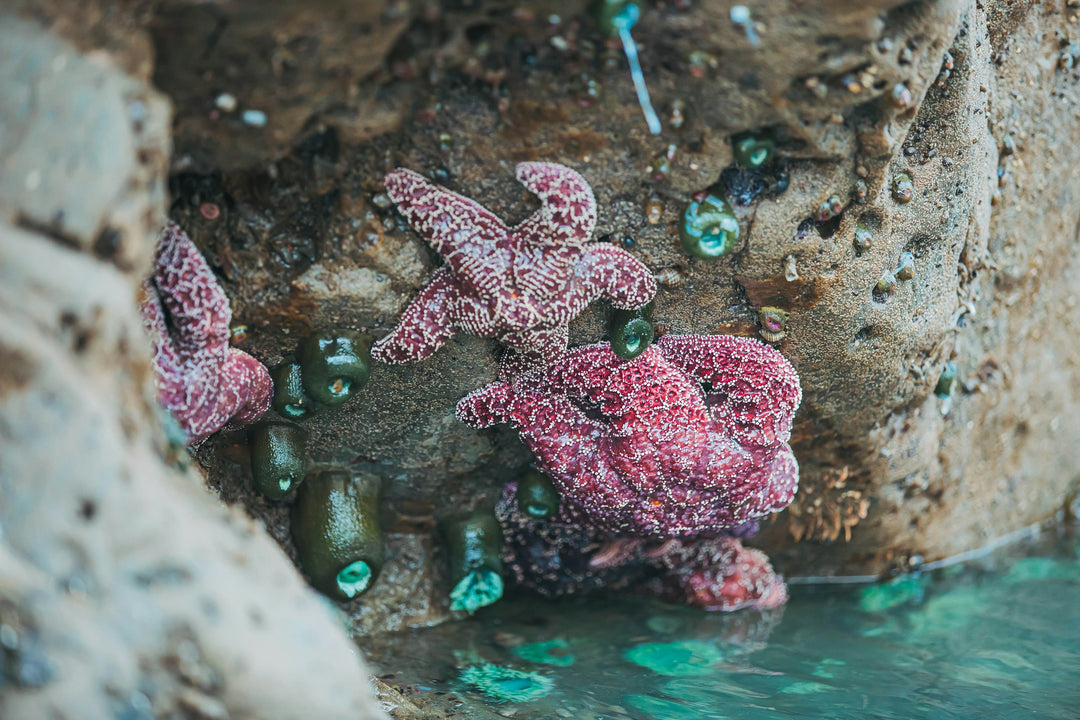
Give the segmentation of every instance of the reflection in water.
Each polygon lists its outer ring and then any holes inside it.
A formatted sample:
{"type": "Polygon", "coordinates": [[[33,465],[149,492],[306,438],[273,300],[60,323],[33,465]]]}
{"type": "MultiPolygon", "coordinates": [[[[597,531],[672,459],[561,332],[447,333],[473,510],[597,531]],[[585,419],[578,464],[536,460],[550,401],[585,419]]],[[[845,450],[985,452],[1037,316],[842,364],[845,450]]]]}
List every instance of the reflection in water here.
{"type": "Polygon", "coordinates": [[[800,586],[784,608],[726,614],[700,612],[631,596],[555,602],[515,599],[486,609],[469,621],[364,642],[376,667],[394,670],[393,682],[433,714],[454,709],[458,717],[527,719],[568,717],[595,720],[770,719],[795,717],[861,720],[865,718],[1024,717],[1076,720],[1080,695],[1080,541],[1063,533],[1033,545],[1007,549],[976,563],[871,586],[800,586]],[[526,701],[496,704],[459,679],[463,670],[483,663],[540,674],[552,684],[526,701]]]}

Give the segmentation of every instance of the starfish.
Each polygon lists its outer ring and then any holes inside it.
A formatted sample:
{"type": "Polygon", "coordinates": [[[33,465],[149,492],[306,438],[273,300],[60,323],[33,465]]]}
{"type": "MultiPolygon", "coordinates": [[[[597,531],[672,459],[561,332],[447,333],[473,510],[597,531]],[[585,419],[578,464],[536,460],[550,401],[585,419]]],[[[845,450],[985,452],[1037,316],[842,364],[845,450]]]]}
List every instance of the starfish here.
{"type": "Polygon", "coordinates": [[[756,530],[756,521],[733,528],[714,538],[652,540],[638,537],[616,536],[583,523],[575,512],[561,512],[549,519],[540,520],[526,516],[518,509],[516,483],[507,483],[495,511],[504,532],[503,565],[509,583],[547,597],[558,597],[599,591],[629,589],[709,611],[731,611],[749,607],[766,608],[782,605],[788,596],[782,578],[774,573],[764,552],[743,546],[739,540],[756,530]]]}
{"type": "Polygon", "coordinates": [[[589,244],[597,219],[596,201],[588,183],[577,172],[558,164],[529,162],[516,165],[516,178],[541,200],[541,208],[512,229],[478,203],[441,187],[410,170],[400,169],[389,172],[384,181],[389,196],[416,231],[442,256],[445,261],[403,314],[396,328],[373,346],[372,356],[385,363],[415,362],[433,354],[459,331],[498,340],[512,349],[541,361],[556,359],[566,348],[569,322],[594,300],[604,297],[619,309],[634,309],[646,305],[656,292],[656,282],[646,266],[623,250],[607,244],[589,244]]]}
{"type": "Polygon", "coordinates": [[[159,402],[177,420],[191,444],[199,443],[224,426],[239,427],[255,420],[269,409],[273,388],[268,369],[254,357],[229,345],[231,313],[228,299],[200,252],[180,227],[170,222],[160,236],[155,257],[153,279],[144,283],[140,306],[143,324],[150,336],[154,353],[153,366],[159,402]]]}
{"type": "Polygon", "coordinates": [[[597,530],[565,511],[545,520],[535,519],[521,512],[517,500],[517,482],[506,483],[501,499],[496,503],[495,512],[503,531],[504,540],[501,553],[504,574],[508,583],[546,597],[557,597],[589,593],[594,591],[624,589],[647,578],[651,572],[642,560],[642,552],[629,553],[620,563],[600,566],[590,562],[598,551],[612,541],[609,533],[597,530]]]}
{"type": "Polygon", "coordinates": [[[766,609],[784,604],[788,596],[782,577],[775,573],[766,554],[757,549],[745,547],[737,537],[716,537],[691,541],[681,540],[670,544],[659,558],[661,565],[667,569],[661,585],[654,593],[665,599],[681,602],[703,610],[728,612],[746,608],[766,609]]]}
{"type": "Polygon", "coordinates": [[[604,343],[576,348],[551,365],[523,373],[514,380],[495,382],[466,396],[457,406],[457,418],[476,429],[509,422],[536,457],[536,468],[550,477],[566,504],[580,512],[590,525],[620,535],[663,538],[709,535],[782,509],[791,502],[798,484],[798,466],[788,443],[793,417],[802,397],[796,372],[778,351],[754,339],[727,336],[665,335],[634,360],[624,362],[604,343]]]}

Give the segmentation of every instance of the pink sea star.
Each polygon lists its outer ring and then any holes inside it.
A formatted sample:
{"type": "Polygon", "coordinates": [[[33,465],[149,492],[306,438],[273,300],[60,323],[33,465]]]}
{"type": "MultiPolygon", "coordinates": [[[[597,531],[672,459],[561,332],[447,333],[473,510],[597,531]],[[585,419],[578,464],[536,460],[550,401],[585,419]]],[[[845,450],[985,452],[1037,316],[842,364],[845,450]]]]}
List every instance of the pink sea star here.
{"type": "Polygon", "coordinates": [[[267,368],[252,356],[229,345],[231,313],[228,299],[203,257],[187,235],[175,224],[169,223],[161,234],[156,252],[153,279],[144,283],[140,307],[144,326],[150,335],[154,352],[153,363],[159,403],[172,414],[193,444],[202,441],[228,423],[234,427],[244,426],[269,410],[273,387],[267,368]]]}
{"type": "Polygon", "coordinates": [[[422,360],[442,346],[458,331],[499,340],[508,347],[545,361],[557,358],[567,346],[567,324],[595,299],[608,298],[617,308],[632,309],[645,305],[653,297],[657,284],[646,266],[623,250],[607,244],[588,244],[598,217],[592,189],[580,174],[560,164],[530,162],[516,165],[517,179],[541,199],[541,208],[512,229],[478,203],[432,183],[411,170],[400,169],[390,172],[383,181],[390,197],[417,232],[446,260],[406,310],[395,329],[373,346],[372,357],[389,364],[422,360]]]}
{"type": "Polygon", "coordinates": [[[685,537],[706,535],[782,509],[791,501],[798,485],[798,465],[788,444],[793,416],[802,398],[796,372],[778,351],[756,340],[729,336],[666,335],[633,361],[623,361],[604,343],[573,349],[552,365],[524,373],[514,380],[495,382],[468,395],[457,406],[457,417],[476,429],[509,422],[536,456],[537,469],[548,475],[570,508],[576,509],[590,525],[622,535],[646,537],[685,537]]]}

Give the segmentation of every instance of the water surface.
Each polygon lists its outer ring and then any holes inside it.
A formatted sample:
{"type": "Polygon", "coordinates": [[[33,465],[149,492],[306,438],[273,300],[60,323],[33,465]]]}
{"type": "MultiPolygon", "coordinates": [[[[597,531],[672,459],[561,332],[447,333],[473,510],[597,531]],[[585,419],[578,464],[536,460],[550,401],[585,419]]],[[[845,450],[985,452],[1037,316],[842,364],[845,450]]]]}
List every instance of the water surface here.
{"type": "MultiPolygon", "coordinates": [[[[775,718],[889,719],[966,718],[1078,720],[1080,708],[1080,534],[1063,530],[1043,534],[1039,541],[1012,546],[974,562],[874,585],[792,586],[790,603],[776,611],[709,614],[633,597],[599,598],[557,603],[523,599],[499,603],[466,621],[365,642],[379,675],[431,712],[470,718],[552,718],[672,720],[763,720],[775,718]],[[534,673],[550,680],[537,685],[540,698],[522,702],[496,702],[460,679],[465,669],[489,664],[534,673]]],[[[516,677],[507,682],[527,691],[528,682],[516,677]]]]}

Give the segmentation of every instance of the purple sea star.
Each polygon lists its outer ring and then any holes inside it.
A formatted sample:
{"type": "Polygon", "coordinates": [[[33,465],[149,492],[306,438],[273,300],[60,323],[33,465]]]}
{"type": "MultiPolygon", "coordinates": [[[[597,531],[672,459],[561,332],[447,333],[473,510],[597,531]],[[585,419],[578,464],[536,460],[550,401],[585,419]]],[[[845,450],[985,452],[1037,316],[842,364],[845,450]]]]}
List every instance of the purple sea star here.
{"type": "Polygon", "coordinates": [[[756,529],[756,520],[726,531],[719,537],[663,540],[618,536],[582,523],[572,510],[543,521],[529,517],[518,510],[516,483],[508,483],[495,509],[505,537],[502,558],[508,583],[550,597],[627,589],[710,611],[731,611],[748,607],[769,608],[782,604],[788,598],[782,578],[776,575],[763,552],[742,546],[740,539],[756,529]]]}
{"type": "Polygon", "coordinates": [[[544,521],[532,518],[520,511],[517,500],[517,484],[512,482],[504,487],[503,496],[495,507],[495,514],[503,529],[504,541],[501,554],[504,574],[509,585],[526,589],[546,597],[558,597],[607,590],[625,589],[646,579],[652,570],[645,564],[639,546],[619,564],[592,565],[591,558],[603,547],[612,541],[611,534],[597,530],[564,512],[544,521]]]}
{"type": "Polygon", "coordinates": [[[411,170],[399,169],[389,173],[384,181],[389,196],[416,231],[446,260],[403,314],[396,329],[374,345],[371,356],[385,363],[413,362],[431,355],[459,331],[499,340],[508,347],[543,360],[555,360],[566,348],[568,323],[595,299],[608,298],[616,308],[634,309],[651,301],[657,285],[646,265],[624,251],[609,244],[588,244],[597,220],[596,202],[590,187],[580,174],[560,164],[530,162],[517,165],[516,178],[541,200],[541,208],[512,229],[478,203],[434,184],[411,170]]]}
{"type": "Polygon", "coordinates": [[[667,545],[658,560],[668,571],[658,588],[654,587],[652,592],[662,598],[671,601],[680,601],[690,606],[709,611],[733,611],[745,608],[771,608],[784,604],[788,596],[782,577],[775,573],[766,554],[757,549],[745,547],[735,536],[675,541],[667,545]]]}
{"type": "Polygon", "coordinates": [[[150,336],[154,352],[153,363],[159,403],[173,415],[192,444],[199,443],[228,423],[235,428],[254,421],[269,409],[273,388],[268,369],[252,356],[229,345],[231,313],[228,299],[200,252],[179,226],[169,222],[160,236],[155,258],[153,279],[144,283],[140,307],[143,323],[150,336]]]}
{"type": "Polygon", "coordinates": [[[591,526],[624,536],[666,538],[708,535],[779,510],[789,504],[798,486],[798,465],[787,442],[801,393],[796,372],[778,351],[754,339],[726,336],[665,335],[633,361],[623,361],[604,343],[573,349],[554,364],[524,373],[514,380],[495,382],[468,395],[457,406],[457,418],[476,429],[509,422],[536,456],[537,469],[549,476],[567,504],[579,511],[591,526]]]}

